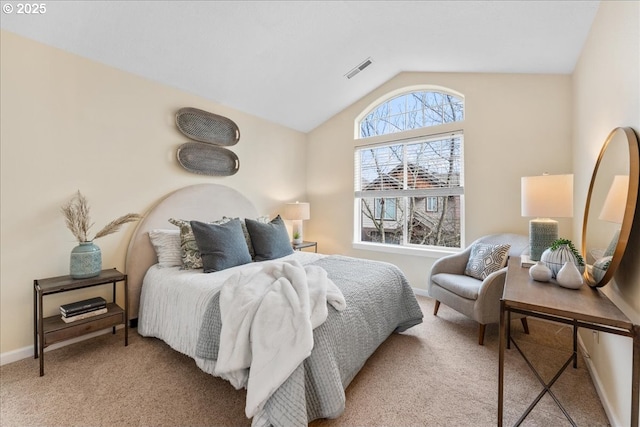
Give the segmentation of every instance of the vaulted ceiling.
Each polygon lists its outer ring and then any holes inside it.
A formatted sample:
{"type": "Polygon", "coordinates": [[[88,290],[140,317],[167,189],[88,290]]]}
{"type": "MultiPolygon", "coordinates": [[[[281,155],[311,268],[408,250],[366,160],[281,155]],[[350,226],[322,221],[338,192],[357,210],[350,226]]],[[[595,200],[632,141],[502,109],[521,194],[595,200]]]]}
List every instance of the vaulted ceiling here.
{"type": "Polygon", "coordinates": [[[0,23],[3,29],[182,90],[304,132],[311,130],[397,74],[404,71],[506,73],[572,73],[599,5],[598,1],[496,1],[48,1],[45,14],[31,15],[3,12],[0,23]],[[372,64],[349,80],[344,75],[370,57],[372,64]]]}

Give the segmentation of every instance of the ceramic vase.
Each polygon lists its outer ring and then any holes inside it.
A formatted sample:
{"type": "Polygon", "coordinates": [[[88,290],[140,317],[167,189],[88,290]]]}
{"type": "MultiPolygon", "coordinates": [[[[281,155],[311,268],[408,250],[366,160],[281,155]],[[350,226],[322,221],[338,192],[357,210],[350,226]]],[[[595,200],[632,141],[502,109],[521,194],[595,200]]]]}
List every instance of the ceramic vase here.
{"type": "Polygon", "coordinates": [[[101,251],[99,247],[92,242],[81,242],[71,251],[70,260],[70,276],[75,279],[88,278],[98,276],[102,269],[101,251]]]}
{"type": "Polygon", "coordinates": [[[574,263],[568,260],[563,266],[558,273],[556,278],[559,285],[566,288],[574,289],[578,289],[583,283],[583,277],[582,275],[574,263]]]}
{"type": "Polygon", "coordinates": [[[541,261],[545,263],[549,267],[552,272],[552,278],[557,278],[557,274],[566,262],[572,262],[576,267],[580,273],[584,273],[584,266],[580,266],[577,258],[571,249],[568,245],[560,245],[556,250],[552,250],[549,248],[544,251],[541,257],[541,261]]]}
{"type": "Polygon", "coordinates": [[[547,282],[551,279],[552,275],[551,271],[543,261],[539,261],[529,268],[529,275],[533,280],[541,282],[547,282]]]}

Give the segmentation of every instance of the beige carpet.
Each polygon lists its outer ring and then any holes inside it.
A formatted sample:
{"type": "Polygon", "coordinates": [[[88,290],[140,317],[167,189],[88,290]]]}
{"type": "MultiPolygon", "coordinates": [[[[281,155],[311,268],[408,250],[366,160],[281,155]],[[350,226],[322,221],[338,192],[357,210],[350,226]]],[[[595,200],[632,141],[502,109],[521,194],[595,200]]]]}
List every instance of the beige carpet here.
{"type": "MultiPolygon", "coordinates": [[[[141,337],[132,329],[128,348],[124,347],[122,333],[104,335],[46,353],[45,377],[38,377],[38,360],[30,358],[0,367],[0,425],[5,426],[248,426],[251,422],[244,417],[244,391],[237,391],[226,382],[202,372],[191,359],[174,351],[161,341],[141,337]]],[[[497,421],[498,333],[496,324],[488,327],[484,346],[477,346],[477,324],[443,305],[437,317],[432,316],[433,302],[429,298],[418,297],[425,316],[425,322],[401,335],[393,334],[374,354],[346,391],[346,411],[336,420],[317,420],[311,426],[495,426],[497,421]]],[[[571,330],[567,326],[529,319],[531,335],[523,335],[519,321],[514,322],[514,335],[547,381],[571,354],[571,330]]],[[[607,426],[607,419],[581,357],[578,369],[569,368],[552,388],[579,426],[607,426]]],[[[542,388],[514,348],[507,352],[505,422],[511,426],[542,388]]],[[[570,425],[550,397],[545,396],[522,425],[529,426],[557,426],[570,425]]]]}

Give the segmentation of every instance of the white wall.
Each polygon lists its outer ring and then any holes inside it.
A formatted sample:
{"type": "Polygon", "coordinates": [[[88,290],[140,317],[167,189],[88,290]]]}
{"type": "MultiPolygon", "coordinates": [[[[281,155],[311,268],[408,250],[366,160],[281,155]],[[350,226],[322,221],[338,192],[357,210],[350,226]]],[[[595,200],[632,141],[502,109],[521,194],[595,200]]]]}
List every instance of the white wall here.
{"type": "MultiPolygon", "coordinates": [[[[312,219],[305,224],[307,237],[318,241],[322,251],[387,261],[396,264],[404,271],[413,287],[426,289],[427,277],[434,258],[423,255],[401,255],[352,249],[353,228],[354,156],[354,121],[359,114],[379,98],[392,91],[411,86],[428,84],[447,87],[465,95],[464,147],[465,169],[465,204],[466,208],[465,237],[467,245],[482,235],[498,232],[510,232],[528,235],[528,219],[520,217],[520,177],[530,175],[571,173],[571,84],[568,75],[467,74],[443,73],[401,73],[308,134],[307,188],[312,210],[312,219]]],[[[571,219],[560,220],[560,235],[572,239],[571,219]]]]}
{"type": "MultiPolygon", "coordinates": [[[[584,207],[588,185],[599,152],[609,132],[615,127],[626,126],[632,127],[638,134],[640,126],[640,3],[636,1],[602,1],[572,78],[573,92],[573,163],[578,195],[577,206],[584,207]]],[[[596,383],[601,389],[603,399],[613,425],[626,426],[630,423],[631,360],[632,348],[631,339],[608,334],[600,334],[599,345],[595,341],[588,330],[580,333],[589,353],[596,383]]],[[[623,261],[613,281],[601,289],[636,324],[640,324],[640,218],[636,213],[636,220],[623,261]]],[[[574,226],[574,235],[580,236],[583,215],[579,211],[574,226]]]]}
{"type": "MultiPolygon", "coordinates": [[[[33,341],[32,292],[34,279],[68,274],[70,252],[75,245],[73,235],[67,230],[59,208],[79,189],[89,199],[96,230],[117,217],[128,212],[143,213],[162,196],[178,188],[197,183],[218,183],[237,189],[253,201],[262,214],[275,214],[284,202],[305,198],[304,165],[306,154],[304,134],[206,100],[64,52],[3,31],[0,38],[1,94],[1,150],[0,311],[1,315],[0,350],[2,354],[31,346],[33,341]],[[241,132],[240,142],[231,148],[240,158],[240,171],[232,177],[210,177],[191,174],[180,167],[175,158],[176,148],[188,139],[176,130],[174,114],[178,108],[195,107],[228,117],[237,123],[241,132]]],[[[128,224],[119,232],[96,241],[102,250],[104,268],[116,267],[123,271],[127,244],[135,224],[128,224]]],[[[77,300],[80,294],[46,297],[45,314],[54,314],[61,303],[77,300]]]]}

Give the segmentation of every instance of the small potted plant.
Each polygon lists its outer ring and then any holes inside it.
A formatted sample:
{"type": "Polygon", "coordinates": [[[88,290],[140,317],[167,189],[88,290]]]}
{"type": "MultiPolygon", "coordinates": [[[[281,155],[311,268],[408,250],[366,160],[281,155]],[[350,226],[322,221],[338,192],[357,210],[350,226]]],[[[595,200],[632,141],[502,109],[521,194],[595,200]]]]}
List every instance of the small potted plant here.
{"type": "Polygon", "coordinates": [[[293,243],[296,244],[300,244],[302,243],[302,239],[299,232],[297,232],[297,231],[293,233],[293,243]]]}
{"type": "Polygon", "coordinates": [[[114,220],[109,223],[99,231],[91,239],[89,232],[93,224],[90,218],[90,210],[87,199],[78,191],[68,203],[62,206],[61,210],[64,216],[67,227],[72,233],[80,244],[72,250],[70,260],[70,274],[72,278],[87,278],[99,275],[102,269],[101,251],[99,247],[92,242],[96,239],[117,232],[123,224],[136,221],[142,218],[139,214],[129,213],[114,220]]]}

